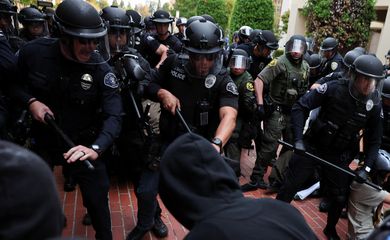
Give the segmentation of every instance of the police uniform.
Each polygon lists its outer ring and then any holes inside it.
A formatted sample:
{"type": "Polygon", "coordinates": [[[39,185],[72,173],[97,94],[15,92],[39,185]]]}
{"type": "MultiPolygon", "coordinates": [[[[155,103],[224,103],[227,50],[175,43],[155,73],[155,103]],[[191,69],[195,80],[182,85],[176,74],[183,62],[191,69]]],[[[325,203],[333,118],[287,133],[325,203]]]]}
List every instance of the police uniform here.
{"type": "MultiPolygon", "coordinates": [[[[350,94],[348,84],[349,80],[346,79],[338,81],[331,81],[306,94],[293,106],[291,119],[292,119],[295,141],[301,139],[305,142],[306,150],[342,168],[347,169],[351,160],[359,150],[360,130],[364,129],[364,136],[366,153],[365,166],[371,167],[377,156],[382,132],[382,123],[380,115],[381,109],[380,104],[374,105],[372,100],[368,100],[366,104],[356,100],[350,94]],[[310,110],[318,107],[322,106],[319,115],[303,136],[303,131],[305,120],[308,115],[310,110]]],[[[329,189],[328,193],[331,201],[328,215],[327,228],[334,228],[336,225],[346,201],[350,181],[348,175],[333,168],[329,167],[324,167],[324,178],[329,189]]],[[[301,188],[303,183],[312,175],[315,168],[318,163],[312,159],[300,155],[294,154],[291,160],[285,177],[285,181],[276,198],[283,201],[291,202],[296,192],[301,188]]]]}
{"type": "MultiPolygon", "coordinates": [[[[309,67],[306,61],[297,64],[293,64],[285,54],[272,61],[260,72],[258,76],[264,83],[264,85],[269,87],[269,96],[265,103],[269,117],[264,120],[264,133],[259,143],[256,142],[258,149],[257,159],[251,178],[252,181],[260,181],[261,183],[266,168],[276,156],[278,144],[277,140],[282,136],[285,141],[289,141],[292,140],[292,135],[290,123],[290,114],[292,105],[308,90],[308,75],[309,67]]],[[[285,160],[282,156],[283,151],[279,157],[278,161],[285,160]]]]}
{"type": "MultiPolygon", "coordinates": [[[[16,89],[15,94],[17,98],[26,104],[30,99],[35,98],[49,107],[54,114],[55,120],[63,131],[77,144],[87,146],[96,145],[101,149],[96,151],[104,151],[111,145],[120,132],[121,119],[120,115],[122,110],[121,99],[118,93],[118,82],[108,64],[87,65],[74,62],[63,57],[60,48],[59,40],[42,38],[27,44],[19,53],[18,65],[20,73],[19,78],[20,88],[16,89]]],[[[95,171],[89,171],[79,160],[70,165],[72,175],[79,184],[83,198],[83,202],[91,217],[92,224],[96,232],[96,238],[103,239],[112,239],[111,232],[110,214],[108,204],[109,181],[103,160],[99,158],[91,163],[95,166],[95,171]]],[[[64,162],[62,154],[69,149],[48,125],[34,121],[31,130],[35,142],[34,149],[46,159],[52,167],[54,163],[53,159],[59,159],[64,162]]],[[[93,58],[91,61],[102,62],[93,58]]]]}
{"type": "Polygon", "coordinates": [[[16,74],[16,58],[12,51],[7,39],[0,29],[0,77],[1,75],[0,95],[1,99],[0,100],[0,138],[5,139],[6,124],[8,116],[8,112],[3,98],[4,88],[7,87],[7,84],[12,81],[16,74]]]}
{"type": "Polygon", "coordinates": [[[183,42],[184,34],[180,32],[178,32],[173,35],[178,38],[181,42],[183,42]]]}
{"type": "Polygon", "coordinates": [[[236,122],[236,127],[233,133],[228,142],[224,147],[224,151],[226,156],[232,159],[239,161],[240,159],[241,148],[250,149],[252,144],[252,140],[256,138],[257,129],[255,120],[254,115],[256,108],[256,101],[254,91],[254,85],[253,80],[249,73],[246,70],[242,75],[236,76],[230,73],[230,75],[236,85],[238,89],[239,97],[239,109],[236,122]]]}
{"type": "Polygon", "coordinates": [[[321,71],[321,76],[326,76],[332,72],[338,72],[343,70],[343,58],[337,51],[332,58],[325,61],[323,64],[321,71]]]}
{"type": "MultiPolygon", "coordinates": [[[[158,71],[152,72],[152,80],[148,88],[148,91],[152,99],[157,100],[157,92],[162,88],[166,89],[180,100],[182,115],[192,130],[208,139],[212,138],[219,124],[219,108],[226,106],[238,109],[238,92],[236,86],[229,76],[227,71],[224,67],[217,75],[210,74],[205,78],[194,78],[189,75],[184,68],[185,64],[190,64],[184,55],[179,55],[175,54],[169,56],[160,67],[158,71]]],[[[162,108],[160,122],[160,128],[161,134],[165,143],[169,143],[181,134],[187,131],[178,118],[166,110],[162,108]]]]}
{"type": "Polygon", "coordinates": [[[387,106],[383,104],[382,106],[383,110],[383,114],[384,118],[383,123],[383,133],[381,149],[383,149],[387,151],[388,152],[390,152],[390,106],[387,106]]]}
{"type": "Polygon", "coordinates": [[[182,48],[182,44],[180,40],[176,37],[170,34],[167,39],[163,40],[162,40],[158,38],[158,34],[143,34],[141,40],[141,46],[142,50],[140,51],[141,53],[150,64],[153,68],[160,62],[161,58],[161,56],[155,53],[158,48],[159,48],[160,44],[162,44],[168,47],[172,50],[177,53],[181,52],[182,48]]]}
{"type": "Polygon", "coordinates": [[[242,49],[246,51],[250,57],[251,58],[251,62],[250,67],[248,70],[248,71],[254,80],[257,76],[272,60],[272,58],[268,56],[266,57],[260,57],[256,56],[253,54],[254,48],[250,43],[245,43],[237,46],[238,49],[242,49]]]}
{"type": "MultiPolygon", "coordinates": [[[[147,166],[153,163],[148,162],[148,153],[151,155],[149,145],[154,144],[160,144],[151,136],[145,136],[140,133],[144,131],[141,121],[145,121],[145,119],[138,119],[135,106],[134,106],[130,95],[130,91],[132,92],[138,111],[142,112],[141,96],[136,92],[140,83],[146,87],[150,79],[150,64],[134,49],[128,47],[125,51],[137,57],[137,62],[146,74],[145,79],[133,79],[128,79],[124,76],[120,74],[124,70],[120,62],[119,64],[109,61],[118,77],[121,87],[121,93],[124,111],[122,131],[116,143],[119,151],[121,162],[125,164],[121,170],[128,174],[130,171],[130,176],[135,186],[138,203],[137,222],[137,227],[144,231],[148,231],[153,227],[154,219],[157,211],[158,217],[161,212],[156,199],[158,191],[158,178],[159,174],[157,169],[152,169],[147,166]]],[[[155,154],[159,154],[159,150],[155,154]]]]}

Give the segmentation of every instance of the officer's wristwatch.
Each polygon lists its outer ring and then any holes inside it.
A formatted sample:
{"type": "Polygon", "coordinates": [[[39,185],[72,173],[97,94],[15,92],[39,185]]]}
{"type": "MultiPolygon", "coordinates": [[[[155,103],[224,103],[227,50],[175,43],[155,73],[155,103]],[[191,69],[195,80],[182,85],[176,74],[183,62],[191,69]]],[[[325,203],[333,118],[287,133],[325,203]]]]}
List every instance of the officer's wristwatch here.
{"type": "Polygon", "coordinates": [[[212,139],[211,142],[216,145],[220,148],[220,154],[224,153],[223,152],[223,143],[221,139],[220,138],[216,138],[216,137],[212,139]]]}
{"type": "Polygon", "coordinates": [[[95,144],[93,144],[92,146],[91,144],[91,149],[92,149],[100,156],[102,153],[102,151],[99,145],[95,144]]]}

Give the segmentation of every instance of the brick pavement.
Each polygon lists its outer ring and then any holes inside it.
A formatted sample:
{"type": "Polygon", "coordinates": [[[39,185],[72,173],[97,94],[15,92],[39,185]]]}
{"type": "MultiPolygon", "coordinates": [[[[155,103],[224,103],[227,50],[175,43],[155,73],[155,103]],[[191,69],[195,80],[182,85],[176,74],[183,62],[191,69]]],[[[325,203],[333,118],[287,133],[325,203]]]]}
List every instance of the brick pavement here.
{"type": "MultiPolygon", "coordinates": [[[[109,195],[113,237],[114,240],[120,240],[125,239],[126,234],[135,226],[136,221],[137,201],[134,192],[133,186],[129,183],[119,184],[114,177],[111,182],[109,195]]],[[[63,204],[68,223],[63,232],[63,237],[77,237],[83,239],[94,239],[94,232],[91,226],[83,226],[81,222],[85,213],[85,209],[82,204],[81,194],[78,190],[69,193],[63,192],[63,179],[61,175],[61,169],[57,166],[55,173],[57,184],[63,204]]],[[[319,199],[312,199],[301,201],[293,201],[293,205],[298,208],[305,218],[308,223],[319,238],[320,239],[326,239],[322,232],[326,222],[326,214],[318,211],[318,207],[319,199]]],[[[163,211],[162,218],[169,228],[169,234],[166,240],[182,239],[189,232],[168,212],[159,199],[163,211]]],[[[270,195],[265,194],[264,190],[258,190],[244,194],[248,197],[261,198],[274,198],[276,194],[270,195]]],[[[347,223],[346,219],[341,219],[337,227],[337,231],[342,239],[346,239],[347,223]]],[[[157,239],[149,232],[144,238],[144,240],[157,239]]],[[[243,183],[245,179],[239,179],[243,183]]]]}

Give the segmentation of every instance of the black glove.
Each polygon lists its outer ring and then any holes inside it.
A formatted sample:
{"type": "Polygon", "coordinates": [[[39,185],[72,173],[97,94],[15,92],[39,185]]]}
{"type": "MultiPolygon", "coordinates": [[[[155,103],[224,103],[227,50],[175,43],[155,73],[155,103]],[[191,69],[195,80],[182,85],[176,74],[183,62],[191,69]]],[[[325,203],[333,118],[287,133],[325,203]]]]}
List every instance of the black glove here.
{"type": "Polygon", "coordinates": [[[306,150],[303,140],[297,140],[296,142],[295,140],[294,146],[294,150],[298,153],[302,153],[306,152],[306,150]]]}
{"type": "Polygon", "coordinates": [[[363,183],[367,181],[368,176],[368,172],[363,168],[361,168],[355,171],[355,181],[359,183],[363,183]]]}
{"type": "Polygon", "coordinates": [[[264,105],[262,104],[257,104],[257,110],[258,118],[259,116],[260,120],[263,120],[265,116],[265,114],[264,105]]]}

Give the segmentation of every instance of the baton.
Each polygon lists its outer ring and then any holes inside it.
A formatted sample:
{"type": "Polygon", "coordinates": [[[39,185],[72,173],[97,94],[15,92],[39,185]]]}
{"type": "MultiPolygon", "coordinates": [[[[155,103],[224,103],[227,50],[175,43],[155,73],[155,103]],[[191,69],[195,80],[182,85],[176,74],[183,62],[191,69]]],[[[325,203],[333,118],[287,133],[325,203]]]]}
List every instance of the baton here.
{"type": "MultiPolygon", "coordinates": [[[[334,168],[344,173],[353,177],[357,176],[352,172],[340,167],[321,158],[313,154],[306,151],[304,152],[300,152],[302,151],[297,152],[293,151],[296,153],[310,158],[320,162],[326,165],[334,168]]],[[[368,182],[366,179],[364,183],[379,191],[383,188],[379,186],[369,181],[368,182]]],[[[288,148],[293,150],[295,149],[293,145],[288,143],[281,140],[278,140],[278,144],[279,143],[288,148]]]]}
{"type": "MultiPolygon", "coordinates": [[[[238,162],[234,160],[225,156],[222,156],[221,154],[221,156],[225,161],[233,170],[235,172],[236,176],[240,176],[239,170],[238,169],[240,168],[238,162]]],[[[191,129],[190,128],[184,118],[181,113],[181,110],[178,108],[175,109],[176,113],[180,119],[182,123],[185,127],[188,132],[188,133],[192,133],[191,129]]]]}
{"type": "MultiPolygon", "coordinates": [[[[73,142],[62,130],[56,123],[53,118],[50,114],[46,113],[44,117],[44,119],[60,136],[70,148],[77,146],[73,143],[73,142]]],[[[94,170],[95,169],[93,165],[91,164],[89,160],[85,160],[81,162],[90,170],[94,170]]]]}

